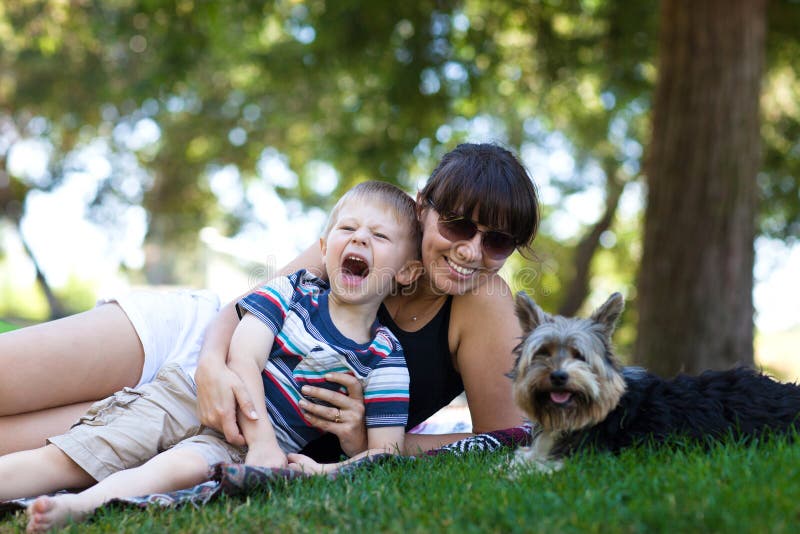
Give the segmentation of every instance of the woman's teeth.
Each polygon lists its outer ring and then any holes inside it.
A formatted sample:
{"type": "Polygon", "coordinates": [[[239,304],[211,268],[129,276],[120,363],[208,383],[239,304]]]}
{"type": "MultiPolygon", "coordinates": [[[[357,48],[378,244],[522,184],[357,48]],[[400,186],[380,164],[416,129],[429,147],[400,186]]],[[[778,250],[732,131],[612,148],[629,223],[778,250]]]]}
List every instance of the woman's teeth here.
{"type": "Polygon", "coordinates": [[[463,276],[468,276],[474,273],[476,269],[463,267],[456,264],[448,258],[446,258],[448,265],[455,271],[459,274],[463,276]]]}

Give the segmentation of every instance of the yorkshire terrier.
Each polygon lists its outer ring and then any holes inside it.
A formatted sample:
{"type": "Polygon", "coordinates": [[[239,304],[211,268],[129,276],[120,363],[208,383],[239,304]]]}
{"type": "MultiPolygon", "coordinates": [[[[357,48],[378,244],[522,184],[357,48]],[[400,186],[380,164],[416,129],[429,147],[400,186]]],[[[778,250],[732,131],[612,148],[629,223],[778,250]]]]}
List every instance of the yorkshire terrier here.
{"type": "Polygon", "coordinates": [[[564,457],[586,449],[615,452],[634,445],[714,441],[729,437],[741,441],[773,434],[788,434],[800,430],[800,386],[776,381],[761,373],[747,368],[704,372],[698,376],[680,375],[673,379],[665,380],[640,368],[624,368],[613,354],[611,338],[624,306],[622,295],[615,293],[587,319],[552,316],[543,311],[522,291],[516,297],[516,312],[525,335],[516,349],[516,362],[511,374],[515,402],[533,423],[533,444],[517,451],[513,464],[532,464],[541,471],[549,472],[561,467],[564,457]]]}

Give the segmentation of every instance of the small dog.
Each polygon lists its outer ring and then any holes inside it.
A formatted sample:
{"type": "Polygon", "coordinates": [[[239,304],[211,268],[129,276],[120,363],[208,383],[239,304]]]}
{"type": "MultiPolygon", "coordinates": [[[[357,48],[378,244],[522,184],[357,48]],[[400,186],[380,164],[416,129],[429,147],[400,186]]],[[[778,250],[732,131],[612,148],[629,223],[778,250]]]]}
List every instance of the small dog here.
{"type": "Polygon", "coordinates": [[[534,424],[532,445],[517,451],[513,464],[532,464],[541,471],[549,472],[561,467],[563,458],[585,448],[614,452],[638,444],[717,440],[728,437],[745,440],[771,433],[777,434],[800,430],[800,386],[778,382],[752,369],[740,368],[724,371],[707,371],[698,376],[682,375],[667,381],[638,368],[623,368],[613,353],[611,338],[624,304],[622,296],[616,292],[587,319],[552,316],[543,312],[523,291],[516,297],[516,312],[524,332],[523,340],[516,349],[517,360],[511,374],[514,400],[534,424]]]}

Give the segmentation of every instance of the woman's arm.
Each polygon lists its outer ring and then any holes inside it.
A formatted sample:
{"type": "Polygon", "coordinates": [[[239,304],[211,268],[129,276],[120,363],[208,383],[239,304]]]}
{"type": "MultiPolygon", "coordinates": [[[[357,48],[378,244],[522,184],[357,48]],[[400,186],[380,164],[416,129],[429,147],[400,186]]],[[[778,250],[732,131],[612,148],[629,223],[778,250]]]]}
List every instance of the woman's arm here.
{"type": "MultiPolygon", "coordinates": [[[[239,321],[234,304],[252,291],[248,292],[224,306],[206,329],[195,378],[198,389],[198,414],[203,424],[223,432],[228,442],[241,446],[246,443],[237,423],[236,412],[237,405],[243,414],[251,414],[255,407],[242,382],[227,366],[228,349],[234,331],[239,321]]],[[[319,246],[315,244],[309,247],[294,260],[277,272],[275,276],[288,275],[302,268],[324,275],[324,270],[319,246]]]]}
{"type": "Polygon", "coordinates": [[[241,380],[227,365],[228,348],[234,331],[239,321],[233,305],[229,304],[222,308],[206,330],[195,377],[198,393],[198,415],[203,424],[223,432],[227,441],[232,444],[242,446],[246,444],[237,422],[236,407],[244,414],[252,414],[255,407],[241,380]]]}
{"type": "MultiPolygon", "coordinates": [[[[454,297],[448,334],[450,347],[454,352],[454,364],[463,381],[471,414],[474,433],[481,433],[521,425],[524,419],[513,403],[510,380],[506,375],[513,367],[513,351],[522,333],[515,315],[511,290],[499,276],[493,276],[491,280],[477,291],[454,297]]],[[[405,453],[411,455],[440,447],[475,434],[460,433],[456,434],[406,434],[405,453]]]]}
{"type": "Polygon", "coordinates": [[[361,459],[380,454],[401,454],[403,450],[403,445],[405,432],[403,427],[380,427],[367,430],[368,438],[368,449],[342,462],[326,464],[321,464],[302,454],[289,454],[288,458],[290,463],[289,467],[295,470],[318,474],[335,472],[342,467],[361,459]]]}
{"type": "Polygon", "coordinates": [[[512,291],[498,275],[494,277],[478,291],[454,298],[451,318],[450,339],[456,343],[455,364],[464,384],[475,434],[521,425],[524,417],[513,402],[511,379],[505,375],[512,370],[514,360],[513,349],[519,343],[522,332],[515,314],[512,291]]]}
{"type": "Polygon", "coordinates": [[[407,433],[405,438],[403,454],[410,456],[417,455],[423,452],[440,448],[465,438],[475,435],[471,433],[432,434],[417,434],[407,433]]]}

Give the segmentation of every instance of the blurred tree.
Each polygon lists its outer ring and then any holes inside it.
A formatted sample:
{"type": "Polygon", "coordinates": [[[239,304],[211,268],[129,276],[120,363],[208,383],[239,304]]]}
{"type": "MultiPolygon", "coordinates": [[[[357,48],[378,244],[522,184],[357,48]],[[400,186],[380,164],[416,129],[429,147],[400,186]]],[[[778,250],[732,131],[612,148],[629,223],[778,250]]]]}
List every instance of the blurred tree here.
{"type": "MultiPolygon", "coordinates": [[[[11,221],[20,221],[29,190],[53,190],[77,169],[63,162],[99,138],[107,145],[112,172],[100,180],[90,213],[110,229],[121,205],[142,204],[149,214],[145,273],[149,282],[171,283],[190,270],[199,227],[213,223],[230,235],[253,218],[254,207],[246,194],[236,206],[221,206],[210,183],[214,170],[235,164],[243,186],[257,178],[285,198],[323,207],[356,180],[381,177],[412,189],[445,150],[477,131],[521,150],[550,151],[555,138],[575,162],[573,171],[548,179],[547,187],[558,192],[546,212],[555,214],[572,194],[591,188],[605,192],[599,216],[567,241],[539,239],[544,271],[533,283],[559,278],[558,291],[532,286],[545,307],[572,314],[585,299],[601,236],[617,231],[615,217],[622,189],[640,178],[641,146],[648,144],[648,125],[658,16],[656,0],[540,0],[536,1],[440,0],[434,3],[343,0],[203,2],[180,0],[122,0],[67,2],[51,0],[10,0],[0,5],[0,209],[11,221]],[[12,146],[30,140],[42,141],[49,149],[47,174],[38,178],[13,174],[5,163],[12,146]],[[263,172],[261,164],[269,154],[284,154],[297,179],[287,181],[263,172]],[[319,162],[331,163],[338,177],[333,190],[317,187],[319,162]],[[156,132],[148,144],[133,144],[131,134],[145,125],[156,132]]],[[[765,196],[760,219],[762,233],[787,238],[800,220],[795,172],[799,164],[796,74],[798,6],[796,0],[774,0],[770,5],[764,137],[767,159],[758,183],[765,196]]],[[[622,261],[628,251],[610,249],[631,272],[637,257],[622,261]]]]}
{"type": "MultiPolygon", "coordinates": [[[[448,110],[446,93],[419,91],[422,70],[440,65],[445,57],[447,27],[438,21],[434,6],[351,2],[159,2],[120,0],[105,3],[11,2],[0,8],[0,31],[4,32],[0,94],[0,113],[8,145],[0,153],[2,212],[17,224],[24,213],[24,200],[29,190],[52,190],[64,181],[66,157],[99,136],[124,151],[133,152],[150,175],[134,195],[127,194],[124,176],[108,175],[98,187],[92,215],[102,220],[114,214],[102,206],[120,201],[144,204],[150,218],[147,240],[148,282],[163,283],[176,281],[174,257],[191,253],[197,230],[220,213],[207,183],[208,170],[232,163],[241,169],[246,180],[254,176],[265,147],[275,147],[287,155],[292,168],[301,170],[297,185],[272,184],[284,197],[324,205],[354,182],[366,178],[383,178],[409,186],[414,146],[443,122],[448,110]],[[30,139],[42,139],[50,151],[46,175],[34,179],[8,171],[9,146],[30,139]],[[341,177],[333,193],[314,190],[313,164],[317,160],[333,162],[341,177]],[[154,146],[131,148],[118,131],[134,132],[138,124],[149,119],[157,126],[158,138],[154,146]]],[[[246,197],[236,213],[227,217],[232,232],[249,214],[246,197]]],[[[448,2],[439,2],[438,7],[448,9],[448,2]]]]}
{"type": "Polygon", "coordinates": [[[682,0],[662,1],[659,52],[660,56],[653,114],[653,131],[647,163],[648,197],[639,280],[639,323],[635,354],[650,370],[663,375],[753,364],[753,271],[757,189],[756,178],[760,165],[759,100],[765,52],[766,0],[713,0],[691,4],[682,0]]]}
{"type": "MultiPolygon", "coordinates": [[[[116,143],[112,134],[116,125],[136,122],[145,116],[141,106],[162,91],[167,93],[182,80],[188,65],[203,53],[206,43],[186,20],[192,13],[201,18],[211,18],[212,6],[205,10],[188,10],[172,3],[173,13],[163,12],[157,30],[142,36],[145,17],[137,2],[121,0],[108,2],[64,2],[33,0],[5,2],[0,8],[0,205],[0,214],[16,226],[37,271],[37,277],[50,304],[52,317],[62,315],[65,311],[56,298],[19,225],[25,213],[25,201],[30,191],[54,191],[71,175],[87,171],[85,165],[74,156],[99,138],[109,146],[112,171],[101,179],[92,202],[94,216],[104,218],[110,228],[119,210],[102,208],[119,200],[129,203],[141,203],[141,188],[124,187],[127,178],[133,177],[130,167],[120,169],[116,156],[127,150],[116,143]],[[41,172],[32,175],[9,166],[8,159],[15,149],[30,141],[37,142],[40,150],[27,156],[27,164],[34,158],[46,158],[41,172]],[[173,45],[153,50],[159,41],[173,45]]],[[[145,8],[152,3],[142,2],[145,8]]]]}
{"type": "Polygon", "coordinates": [[[759,235],[795,243],[800,237],[800,71],[797,66],[800,55],[800,34],[797,30],[800,19],[800,0],[773,0],[768,3],[767,18],[767,69],[761,103],[762,122],[761,127],[764,156],[758,179],[760,204],[758,222],[759,235]]]}
{"type": "MultiPolygon", "coordinates": [[[[529,146],[546,158],[548,151],[567,153],[574,162],[573,171],[557,175],[533,177],[558,195],[546,213],[559,211],[571,195],[591,189],[604,198],[597,219],[566,240],[537,240],[538,259],[524,265],[525,271],[546,270],[539,277],[521,276],[520,287],[529,291],[543,306],[569,316],[580,310],[590,290],[591,266],[603,235],[613,235],[613,226],[622,193],[627,184],[638,179],[641,148],[648,135],[646,119],[653,80],[656,18],[652,15],[656,1],[587,2],[583,1],[493,2],[474,0],[464,3],[464,11],[471,23],[469,32],[456,42],[456,58],[467,63],[472,91],[458,103],[461,110],[488,109],[506,125],[508,141],[525,152],[529,146]],[[559,291],[537,286],[555,275],[560,278],[559,291]],[[532,285],[521,284],[522,279],[531,281],[532,285]]],[[[542,231],[560,233],[545,222],[542,231]]]]}

